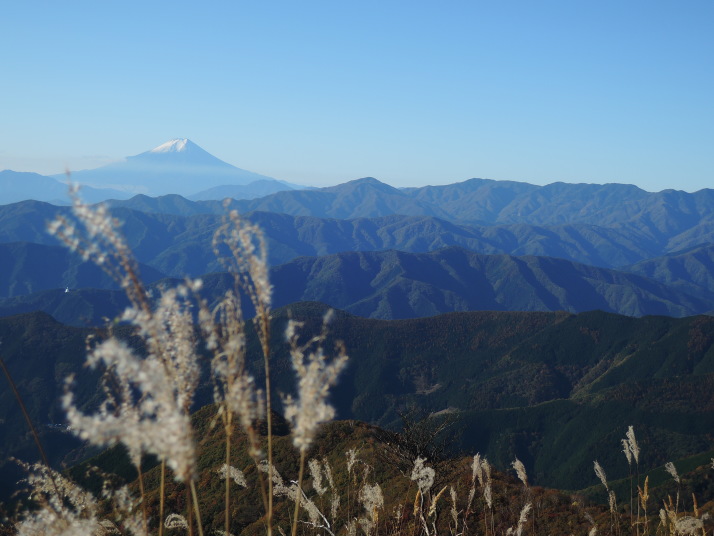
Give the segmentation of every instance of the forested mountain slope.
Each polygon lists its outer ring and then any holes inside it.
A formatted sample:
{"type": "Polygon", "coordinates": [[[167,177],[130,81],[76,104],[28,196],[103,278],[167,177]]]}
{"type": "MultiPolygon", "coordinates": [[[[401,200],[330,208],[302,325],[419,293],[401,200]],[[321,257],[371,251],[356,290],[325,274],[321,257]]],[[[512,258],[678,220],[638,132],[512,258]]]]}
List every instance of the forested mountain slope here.
{"type": "MultiPolygon", "coordinates": [[[[666,317],[633,318],[598,312],[580,314],[493,312],[456,313],[428,318],[392,321],[365,319],[338,312],[330,327],[327,350],[336,338],[345,342],[351,360],[331,398],[341,419],[358,419],[389,427],[399,422],[398,412],[414,407],[425,413],[454,416],[453,440],[469,453],[480,451],[504,469],[517,455],[526,465],[536,484],[577,489],[593,483],[592,463],[595,458],[608,467],[612,479],[627,476],[627,466],[618,444],[628,425],[636,426],[646,467],[711,449],[711,431],[714,427],[714,319],[709,317],[670,318],[666,317]]],[[[0,318],[3,356],[33,418],[45,435],[60,433],[46,424],[63,422],[58,400],[67,374],[77,373],[75,390],[82,404],[90,402],[98,390],[97,375],[83,367],[84,339],[89,331],[63,326],[42,313],[0,318]]],[[[296,384],[283,336],[288,316],[305,322],[306,333],[319,330],[326,306],[304,302],[280,309],[273,314],[274,392],[292,393],[296,384]]],[[[30,439],[10,390],[0,391],[0,429],[3,460],[12,452],[32,453],[30,439]]],[[[75,443],[54,436],[48,443],[54,460],[61,459],[75,443]]],[[[259,382],[262,362],[255,338],[248,337],[249,355],[255,356],[255,370],[259,382]]],[[[199,405],[211,401],[211,388],[209,383],[199,393],[199,405]]]]}

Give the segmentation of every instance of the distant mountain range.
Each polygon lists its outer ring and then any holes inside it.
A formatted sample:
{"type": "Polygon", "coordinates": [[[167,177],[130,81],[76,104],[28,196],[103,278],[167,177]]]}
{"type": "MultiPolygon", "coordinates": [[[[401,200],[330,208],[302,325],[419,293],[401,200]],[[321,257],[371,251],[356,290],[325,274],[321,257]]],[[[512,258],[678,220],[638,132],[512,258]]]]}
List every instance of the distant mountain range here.
{"type": "Polygon", "coordinates": [[[670,190],[654,193],[646,192],[634,186],[615,184],[596,185],[555,183],[542,187],[519,183],[474,179],[455,184],[417,188],[397,189],[372,178],[365,178],[332,187],[313,190],[280,192],[260,199],[237,201],[233,206],[242,212],[261,211],[341,219],[368,218],[397,214],[406,215],[432,216],[455,222],[485,225],[522,224],[550,226],[568,224],[589,224],[608,227],[626,224],[637,225],[655,239],[662,233],[670,234],[681,233],[697,225],[714,222],[714,190],[707,189],[692,193],[670,190]]]}
{"type": "MultiPolygon", "coordinates": [[[[694,222],[681,233],[670,235],[660,233],[657,240],[644,238],[649,230],[636,224],[607,227],[585,224],[547,226],[520,224],[482,226],[457,224],[429,216],[390,216],[342,220],[259,212],[245,215],[264,230],[268,241],[271,264],[283,264],[301,256],[321,256],[351,251],[375,251],[396,250],[414,253],[423,253],[455,245],[481,254],[552,257],[602,268],[614,268],[646,277],[702,300],[711,300],[714,296],[714,245],[706,240],[711,224],[694,222]],[[674,246],[682,246],[681,250],[670,250],[674,246]]],[[[221,220],[214,202],[191,202],[180,196],[166,196],[155,198],[136,196],[121,207],[114,208],[113,213],[123,224],[122,230],[139,261],[160,273],[172,277],[197,276],[223,269],[212,251],[211,236],[221,220]]],[[[25,242],[57,246],[57,241],[46,233],[46,223],[60,213],[69,213],[69,208],[33,201],[0,206],[0,243],[25,242]]],[[[57,286],[87,287],[89,282],[64,278],[57,286]]],[[[9,255],[4,262],[24,262],[25,256],[9,255]]],[[[22,274],[27,268],[7,267],[7,273],[22,274]]],[[[46,264],[37,270],[52,270],[51,265],[46,264]]],[[[64,268],[53,270],[56,274],[66,273],[64,268]]],[[[41,290],[32,284],[27,290],[41,290]]]]}
{"type": "MultiPolygon", "coordinates": [[[[333,187],[295,191],[283,191],[253,200],[235,200],[229,207],[245,214],[256,211],[344,220],[400,215],[433,217],[461,225],[495,227],[526,225],[549,229],[543,239],[565,226],[594,229],[595,234],[601,229],[610,236],[628,235],[636,250],[641,248],[672,252],[696,245],[714,242],[714,190],[708,189],[693,193],[669,190],[651,194],[633,186],[619,185],[555,184],[539,187],[517,183],[507,183],[498,190],[498,200],[485,199],[495,188],[494,181],[476,179],[450,185],[399,190],[368,177],[333,187]]],[[[150,199],[144,197],[112,202],[112,206],[179,215],[222,213],[224,209],[219,201],[205,201],[189,204],[175,196],[150,199]]]]}
{"type": "MultiPolygon", "coordinates": [[[[281,306],[300,301],[318,301],[363,317],[386,319],[400,319],[430,316],[456,311],[488,310],[493,311],[558,311],[579,312],[599,310],[632,316],[663,315],[679,317],[705,313],[714,310],[714,301],[699,294],[690,294],[639,275],[584,265],[561,259],[534,256],[484,255],[453,246],[428,253],[409,253],[391,250],[378,252],[349,252],[317,257],[300,257],[271,269],[270,276],[274,288],[273,305],[281,306]]],[[[99,325],[121,314],[126,301],[110,279],[100,271],[55,247],[19,243],[6,245],[0,252],[18,260],[11,275],[0,263],[0,275],[6,275],[12,286],[0,290],[0,316],[41,310],[70,325],[99,325]],[[75,282],[83,269],[87,272],[83,285],[72,284],[68,294],[62,289],[66,281],[75,282]],[[33,256],[50,262],[32,262],[33,256]]],[[[205,298],[214,303],[234,285],[232,279],[223,272],[203,275],[205,298]]],[[[158,272],[144,266],[147,281],[162,286],[175,284],[178,280],[161,279],[158,272]]]]}
{"type": "MultiPolygon", "coordinates": [[[[554,183],[543,187],[518,182],[475,179],[448,185],[398,189],[368,177],[331,187],[296,190],[291,185],[243,171],[218,159],[186,139],[176,139],[121,162],[75,174],[73,179],[96,185],[173,192],[159,196],[141,195],[107,201],[150,282],[163,277],[202,276],[223,269],[214,256],[210,240],[226,209],[219,197],[233,197],[227,208],[237,210],[265,230],[275,277],[283,279],[279,302],[319,300],[364,316],[395,318],[442,313],[451,310],[485,309],[582,311],[595,308],[632,315],[663,314],[678,316],[714,311],[714,190],[646,192],[634,186],[554,183]]],[[[45,231],[46,222],[70,209],[33,200],[0,205],[0,245],[6,250],[0,269],[8,284],[0,285],[0,297],[13,298],[13,306],[23,306],[21,296],[61,287],[112,289],[105,276],[56,249],[41,252],[36,245],[58,245],[45,231]]],[[[0,174],[18,188],[25,182],[54,200],[60,193],[49,179],[35,174],[23,181],[14,171],[0,174]]],[[[88,194],[99,195],[103,191],[88,189],[88,194]]]]}
{"type": "MultiPolygon", "coordinates": [[[[72,171],[71,180],[82,185],[82,198],[91,203],[114,199],[126,199],[140,193],[151,195],[179,194],[197,199],[223,199],[227,197],[250,199],[279,191],[303,187],[238,168],[215,157],[188,139],[173,139],[153,149],[95,169],[72,171]]],[[[32,173],[22,173],[6,170],[0,172],[0,205],[31,199],[63,204],[69,203],[65,174],[48,177],[32,173]]]]}

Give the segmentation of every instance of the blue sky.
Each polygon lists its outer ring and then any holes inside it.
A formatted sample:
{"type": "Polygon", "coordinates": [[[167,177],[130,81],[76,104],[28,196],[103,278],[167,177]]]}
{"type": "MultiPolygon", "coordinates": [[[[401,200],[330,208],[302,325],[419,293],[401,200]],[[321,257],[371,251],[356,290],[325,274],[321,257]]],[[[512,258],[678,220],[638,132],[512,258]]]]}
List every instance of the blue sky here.
{"type": "Polygon", "coordinates": [[[293,182],[323,186],[370,175],[397,187],[450,183],[477,177],[545,184],[552,182],[632,183],[652,192],[672,188],[693,191],[714,186],[714,2],[709,0],[675,1],[370,1],[101,2],[12,0],[4,2],[0,24],[0,168],[45,173],[90,168],[153,148],[171,138],[187,137],[219,158],[242,168],[293,182]]]}

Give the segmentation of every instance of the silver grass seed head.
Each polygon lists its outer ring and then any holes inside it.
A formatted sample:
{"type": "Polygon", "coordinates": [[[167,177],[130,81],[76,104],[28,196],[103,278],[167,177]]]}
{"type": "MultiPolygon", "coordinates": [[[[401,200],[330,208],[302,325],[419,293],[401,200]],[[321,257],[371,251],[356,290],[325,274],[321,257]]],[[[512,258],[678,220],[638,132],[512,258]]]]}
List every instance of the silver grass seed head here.
{"type": "Polygon", "coordinates": [[[665,465],[665,469],[670,475],[677,483],[680,483],[680,478],[676,469],[676,468],[672,462],[667,462],[665,465]]]}
{"type": "Polygon", "coordinates": [[[435,479],[435,470],[432,468],[425,465],[426,459],[419,457],[415,460],[410,479],[416,482],[420,492],[423,496],[432,486],[435,479]]]}
{"type": "Polygon", "coordinates": [[[93,516],[97,510],[98,506],[94,496],[58,472],[40,463],[29,464],[19,460],[15,460],[27,473],[27,477],[22,481],[30,485],[33,495],[43,495],[47,497],[50,504],[58,510],[64,510],[63,506],[68,504],[74,512],[93,516]]]}
{"type": "MultiPolygon", "coordinates": [[[[263,418],[265,414],[265,405],[261,389],[256,389],[253,377],[244,372],[243,374],[233,378],[232,382],[224,393],[224,399],[228,408],[231,412],[239,417],[240,424],[243,430],[249,430],[253,426],[255,422],[263,418]]],[[[257,455],[257,452],[250,455],[257,455]]]]}
{"type": "Polygon", "coordinates": [[[532,505],[531,503],[527,503],[522,509],[520,513],[519,519],[516,531],[516,536],[521,536],[522,534],[523,528],[527,520],[529,512],[531,511],[532,505]]]}
{"type": "Polygon", "coordinates": [[[323,326],[327,326],[328,325],[332,322],[335,317],[335,313],[334,309],[330,308],[329,307],[323,316],[323,326]]]}
{"type": "MultiPolygon", "coordinates": [[[[357,449],[352,448],[345,452],[347,460],[347,468],[348,474],[350,474],[354,465],[357,460],[357,449]]],[[[712,460],[714,466],[714,457],[712,460]]]]}
{"type": "Polygon", "coordinates": [[[258,464],[258,470],[264,473],[269,474],[271,479],[275,485],[279,485],[284,486],[283,480],[281,476],[275,467],[269,464],[267,460],[261,460],[258,464]]]}
{"type": "Polygon", "coordinates": [[[485,485],[483,495],[489,509],[492,508],[492,495],[491,482],[492,481],[488,480],[485,485]]]}
{"type": "Polygon", "coordinates": [[[372,485],[366,484],[360,489],[358,497],[371,521],[376,522],[377,509],[382,509],[384,505],[384,501],[382,491],[380,485],[376,483],[372,485]]]}
{"type": "Polygon", "coordinates": [[[627,429],[626,437],[628,441],[628,445],[635,461],[635,463],[639,463],[639,457],[640,449],[637,443],[635,436],[634,428],[631,424],[627,429]]]}
{"type": "Polygon", "coordinates": [[[604,470],[597,460],[594,463],[594,470],[596,475],[606,489],[609,489],[606,476],[604,470]]]}
{"type": "Polygon", "coordinates": [[[236,484],[242,487],[247,487],[247,482],[244,473],[240,470],[233,466],[230,466],[224,463],[220,468],[216,471],[221,479],[224,480],[229,478],[233,480],[236,484]]]}
{"type": "Polygon", "coordinates": [[[331,467],[327,459],[328,458],[323,458],[322,463],[322,468],[329,486],[333,490],[335,490],[335,485],[332,472],[331,467]]]}
{"type": "Polygon", "coordinates": [[[63,515],[59,512],[45,508],[29,514],[17,524],[14,526],[17,536],[95,536],[102,533],[103,529],[98,520],[80,518],[69,515],[63,515]]]}
{"type": "Polygon", "coordinates": [[[103,529],[97,517],[98,506],[93,496],[56,471],[38,463],[30,465],[23,462],[18,462],[29,474],[24,481],[30,485],[34,496],[42,496],[46,500],[45,507],[32,512],[28,512],[14,527],[19,536],[94,536],[101,533],[103,529]]]}
{"type": "Polygon", "coordinates": [[[142,394],[140,398],[127,401],[122,407],[123,411],[117,414],[105,412],[90,416],[82,414],[74,405],[71,394],[65,395],[64,401],[68,419],[74,432],[95,445],[104,445],[119,441],[125,444],[131,453],[151,453],[166,461],[178,480],[192,478],[195,465],[195,449],[189,416],[177,398],[174,384],[165,367],[155,356],[150,355],[145,358],[139,358],[122,342],[115,339],[108,339],[97,346],[88,357],[88,363],[95,366],[101,362],[115,374],[119,385],[130,386],[142,394]]]}
{"type": "Polygon", "coordinates": [[[319,496],[322,496],[327,490],[322,481],[322,471],[318,460],[313,458],[308,461],[308,466],[312,479],[313,487],[319,496]]]}
{"type": "Polygon", "coordinates": [[[336,411],[327,401],[330,387],[336,384],[339,375],[346,365],[348,359],[343,347],[338,347],[338,354],[332,361],[328,362],[321,345],[325,337],[324,329],[322,336],[312,338],[306,346],[298,346],[296,324],[289,321],[288,331],[292,363],[298,378],[297,399],[288,394],[284,399],[285,417],[292,425],[293,443],[302,452],[307,451],[313,440],[320,425],[333,419],[336,411]],[[311,348],[317,344],[317,348],[311,348]]]}
{"type": "Polygon", "coordinates": [[[451,507],[450,514],[455,527],[459,526],[458,525],[458,521],[457,498],[457,493],[454,487],[450,485],[450,489],[451,507]]]}
{"type": "Polygon", "coordinates": [[[467,502],[467,510],[469,509],[475,496],[476,489],[475,486],[472,486],[469,491],[467,502]]]}
{"type": "Polygon", "coordinates": [[[609,489],[608,494],[608,499],[610,511],[611,513],[615,513],[616,511],[616,496],[614,491],[609,489]]]}
{"type": "Polygon", "coordinates": [[[516,472],[519,479],[527,488],[528,484],[526,470],[524,464],[516,457],[513,463],[512,461],[512,467],[516,472]]]}
{"type": "Polygon", "coordinates": [[[484,458],[481,461],[481,465],[484,475],[485,479],[487,483],[491,482],[491,475],[492,467],[488,461],[484,458]]]}
{"type": "Polygon", "coordinates": [[[629,443],[627,439],[622,439],[621,441],[623,449],[622,450],[625,455],[629,466],[630,465],[632,464],[632,452],[630,449],[629,443]]]}
{"type": "Polygon", "coordinates": [[[665,510],[661,508],[659,511],[659,515],[660,521],[661,524],[666,527],[668,518],[667,514],[665,510]]]}
{"type": "Polygon", "coordinates": [[[168,529],[188,529],[188,525],[187,521],[185,517],[179,514],[171,513],[165,519],[164,523],[164,527],[168,529]]]}
{"type": "Polygon", "coordinates": [[[481,463],[481,457],[480,452],[473,456],[472,469],[472,485],[477,478],[480,486],[483,486],[483,469],[481,463]]]}

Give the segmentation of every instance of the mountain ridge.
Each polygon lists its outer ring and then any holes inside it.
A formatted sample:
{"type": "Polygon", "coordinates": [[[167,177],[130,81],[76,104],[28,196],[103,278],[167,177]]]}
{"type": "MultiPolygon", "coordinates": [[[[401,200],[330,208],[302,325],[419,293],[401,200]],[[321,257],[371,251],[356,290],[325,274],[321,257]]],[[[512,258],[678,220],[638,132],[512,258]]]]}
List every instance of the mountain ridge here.
{"type": "MultiPolygon", "coordinates": [[[[714,189],[704,189],[691,194],[673,190],[650,193],[633,186],[616,184],[602,185],[556,183],[542,187],[520,188],[525,184],[475,179],[443,186],[397,189],[372,178],[364,178],[329,187],[306,190],[282,191],[252,200],[233,200],[229,207],[243,213],[258,211],[327,218],[348,219],[379,217],[393,215],[432,216],[459,224],[488,226],[521,224],[547,226],[582,224],[617,229],[624,226],[639,231],[645,239],[660,243],[672,235],[682,234],[705,225],[714,226],[714,189]],[[494,182],[509,194],[499,201],[487,196],[495,188],[494,182]],[[620,189],[637,192],[629,196],[620,195],[620,189]]],[[[194,207],[197,212],[222,212],[222,204],[217,201],[201,201],[194,207]]],[[[112,206],[131,206],[131,199],[112,202],[112,206]]]]}
{"type": "Polygon", "coordinates": [[[363,178],[332,187],[303,192],[280,192],[257,200],[236,202],[235,207],[243,212],[261,210],[303,214],[310,205],[311,199],[319,195],[323,202],[329,199],[331,206],[320,205],[321,215],[343,219],[381,215],[397,214],[438,216],[455,222],[481,224],[499,224],[524,223],[538,225],[557,225],[565,223],[589,223],[603,226],[630,221],[651,213],[655,216],[655,229],[672,232],[672,220],[682,220],[679,227],[692,227],[694,219],[714,221],[714,190],[704,189],[691,194],[673,189],[651,194],[632,185],[610,184],[606,185],[555,183],[540,187],[522,187],[527,183],[495,182],[474,179],[439,187],[395,189],[373,178],[363,178]],[[351,194],[358,189],[376,196],[387,196],[390,202],[366,209],[353,201],[351,194]],[[492,203],[474,203],[474,198],[486,195],[497,187],[509,194],[510,199],[492,203]],[[656,227],[661,220],[670,222],[669,226],[656,227]]]}
{"type": "Polygon", "coordinates": [[[668,288],[664,285],[638,275],[598,268],[549,257],[498,255],[481,255],[456,246],[449,247],[428,253],[408,253],[391,250],[379,252],[350,252],[319,257],[300,257],[271,270],[271,279],[276,289],[291,289],[287,295],[276,294],[280,306],[297,301],[319,301],[364,317],[389,319],[431,316],[452,311],[486,310],[583,312],[589,310],[600,310],[633,316],[660,314],[678,317],[704,313],[712,309],[712,303],[668,288]]]}
{"type": "MultiPolygon", "coordinates": [[[[498,255],[481,255],[455,245],[428,253],[408,253],[397,250],[350,252],[314,257],[299,257],[270,269],[274,306],[278,307],[297,302],[311,301],[320,302],[365,318],[398,319],[425,317],[460,311],[567,311],[575,313],[598,310],[631,316],[660,315],[679,317],[705,313],[714,309],[712,301],[680,291],[639,275],[598,268],[549,257],[498,255]]],[[[71,325],[86,325],[90,319],[112,318],[121,314],[124,302],[111,281],[104,289],[72,289],[71,295],[62,296],[60,291],[37,292],[0,299],[0,314],[6,315],[40,309],[71,325]]],[[[233,286],[233,279],[224,272],[203,274],[203,295],[211,304],[233,286]]],[[[151,273],[153,286],[172,286],[181,280],[160,278],[151,273]]],[[[15,284],[38,285],[25,277],[18,277],[15,284]]],[[[253,314],[245,299],[246,315],[253,314]]]]}
{"type": "MultiPolygon", "coordinates": [[[[430,216],[409,216],[393,215],[345,220],[255,211],[243,216],[263,228],[269,244],[270,263],[275,264],[284,263],[299,255],[321,255],[350,250],[371,250],[400,249],[413,252],[423,252],[451,245],[459,245],[483,254],[499,254],[551,256],[606,268],[624,267],[696,246],[714,242],[714,223],[697,225],[679,234],[654,238],[636,224],[605,227],[589,224],[546,226],[523,224],[484,226],[460,224],[430,216]]],[[[127,202],[111,203],[113,214],[124,223],[122,230],[133,249],[150,234],[166,237],[166,243],[154,243],[150,258],[139,255],[139,259],[170,275],[199,275],[214,269],[207,269],[211,261],[210,234],[226,211],[220,202],[193,202],[177,195],[160,197],[136,196],[127,202]],[[179,254],[186,247],[207,249],[198,256],[207,260],[197,271],[178,272],[182,265],[156,264],[156,259],[165,253],[179,254]]],[[[61,213],[67,214],[70,209],[40,202],[25,201],[0,207],[0,242],[28,241],[53,245],[57,242],[45,232],[46,223],[61,213]]]]}

